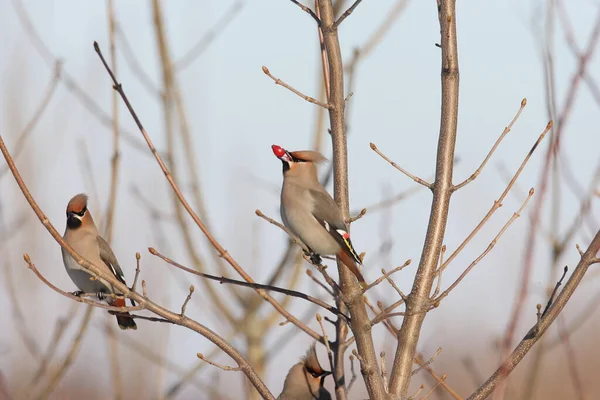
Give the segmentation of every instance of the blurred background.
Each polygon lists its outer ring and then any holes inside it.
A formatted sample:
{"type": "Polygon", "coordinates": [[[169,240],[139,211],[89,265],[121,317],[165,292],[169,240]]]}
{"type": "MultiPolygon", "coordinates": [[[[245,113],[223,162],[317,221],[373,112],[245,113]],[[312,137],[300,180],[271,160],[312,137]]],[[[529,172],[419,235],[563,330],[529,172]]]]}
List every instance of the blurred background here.
{"type": "MultiPolygon", "coordinates": [[[[239,278],[220,258],[179,205],[122,101],[115,97],[110,80],[91,44],[97,40],[155,145],[166,158],[184,193],[215,237],[255,280],[295,289],[332,301],[304,272],[310,268],[281,230],[255,215],[256,208],[278,220],[281,165],[269,148],[274,143],[292,150],[317,149],[331,159],[327,114],[271,81],[261,67],[307,95],[324,100],[322,67],[315,21],[290,1],[154,1],[0,0],[0,132],[36,200],[59,232],[64,230],[66,202],[76,193],[87,192],[94,218],[113,247],[130,285],[135,273],[135,252],[141,252],[141,274],[152,300],[178,313],[191,283],[197,287],[186,313],[233,343],[254,364],[275,396],[280,392],[288,369],[303,355],[312,340],[282,318],[252,290],[209,283],[171,267],[147,252],[149,246],[185,265],[211,273],[239,278]]],[[[526,97],[528,105],[479,177],[453,196],[445,241],[449,255],[485,216],[551,118],[555,126],[531,158],[503,205],[445,271],[441,289],[449,286],[472,261],[483,252],[535,186],[536,193],[528,207],[466,279],[426,319],[418,348],[426,360],[442,347],[431,368],[456,392],[466,398],[497,368],[528,251],[534,252],[526,300],[511,347],[535,324],[536,303],[545,304],[565,264],[573,268],[579,259],[575,244],[586,247],[598,228],[600,65],[596,40],[600,30],[599,1],[459,1],[457,5],[460,76],[460,102],[455,183],[464,180],[477,168],[526,97]],[[541,223],[532,228],[530,215],[539,208],[541,223]],[[547,190],[540,188],[546,170],[547,190]],[[551,141],[558,151],[548,153],[551,141]]],[[[66,292],[77,290],[63,268],[59,247],[36,219],[3,161],[0,165],[0,311],[4,321],[0,336],[0,387],[13,398],[94,399],[127,398],[218,399],[257,398],[241,373],[221,371],[198,360],[196,352],[224,365],[233,362],[203,337],[181,327],[138,320],[138,331],[120,331],[106,311],[68,300],[48,288],[27,269],[21,257],[27,252],[43,275],[66,292]]],[[[410,291],[427,226],[432,195],[381,159],[369,146],[370,142],[405,169],[429,181],[434,173],[440,110],[440,56],[437,11],[435,1],[379,0],[362,2],[339,29],[349,94],[347,117],[351,209],[355,213],[366,207],[367,214],[352,225],[353,242],[358,252],[366,252],[364,273],[369,281],[412,258],[412,265],[393,277],[405,294],[410,291]]],[[[600,391],[596,373],[600,365],[598,272],[593,266],[559,319],[510,377],[506,399],[593,399],[600,391]]],[[[319,332],[315,309],[309,303],[276,295],[288,310],[319,332]]],[[[373,329],[378,351],[386,351],[389,366],[397,343],[381,324],[373,329]]],[[[383,283],[368,293],[372,302],[389,305],[399,298],[391,286],[383,283]]],[[[432,376],[423,371],[413,378],[412,388],[435,385],[432,376]]],[[[348,398],[366,397],[360,375],[348,398]]],[[[451,398],[440,386],[429,398],[451,398]]],[[[341,14],[352,2],[338,0],[336,6],[341,14]]],[[[317,347],[322,365],[328,365],[324,349],[317,347]]]]}

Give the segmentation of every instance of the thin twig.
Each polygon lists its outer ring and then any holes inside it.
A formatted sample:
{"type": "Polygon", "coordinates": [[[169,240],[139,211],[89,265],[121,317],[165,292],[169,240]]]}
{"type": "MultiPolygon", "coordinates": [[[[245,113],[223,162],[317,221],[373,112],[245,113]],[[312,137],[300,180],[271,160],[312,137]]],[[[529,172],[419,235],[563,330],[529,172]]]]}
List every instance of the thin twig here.
{"type": "Polygon", "coordinates": [[[310,15],[316,22],[319,26],[321,25],[321,21],[320,20],[314,12],[308,7],[300,3],[299,1],[295,0],[290,0],[291,2],[295,4],[299,7],[304,11],[310,15]]]}
{"type": "Polygon", "coordinates": [[[371,149],[377,153],[381,157],[395,168],[417,183],[422,185],[432,190],[434,185],[412,174],[401,167],[381,152],[374,143],[370,143],[371,149]]]}
{"type": "Polygon", "coordinates": [[[489,379],[470,396],[467,400],[482,400],[487,398],[494,390],[520,362],[534,345],[543,335],[564,308],[585,275],[600,249],[600,231],[598,231],[563,288],[540,322],[535,324],[497,370],[491,375],[489,379]]]}
{"type": "Polygon", "coordinates": [[[328,105],[319,101],[312,97],[305,95],[291,86],[280,79],[275,77],[271,74],[269,70],[266,66],[262,66],[262,70],[267,76],[273,80],[276,85],[280,85],[285,88],[289,90],[300,97],[309,102],[317,105],[326,109],[330,108],[328,105]]]}
{"type": "Polygon", "coordinates": [[[436,357],[441,353],[442,349],[443,348],[439,347],[432,357],[428,360],[420,365],[417,369],[415,369],[412,373],[413,377],[415,375],[426,367],[433,363],[434,362],[436,357]]]}
{"type": "Polygon", "coordinates": [[[380,317],[372,320],[371,323],[372,326],[380,322],[382,322],[394,317],[401,316],[403,317],[407,315],[406,314],[405,312],[393,312],[395,313],[390,313],[384,314],[380,317]]]}
{"type": "MultiPolygon", "coordinates": [[[[111,106],[112,104],[112,129],[113,133],[112,142],[113,147],[110,168],[110,183],[106,214],[104,220],[104,237],[109,244],[111,244],[114,227],[113,221],[115,217],[118,193],[120,158],[120,140],[119,117],[119,102],[118,93],[112,90],[111,106]]],[[[107,12],[109,20],[109,48],[111,67],[113,71],[117,72],[116,43],[116,18],[114,4],[114,0],[110,0],[106,3],[108,8],[107,12]]]]}
{"type": "Polygon", "coordinates": [[[355,2],[337,19],[333,25],[333,29],[337,29],[342,22],[347,18],[362,1],[363,0],[355,0],[355,2]]]}
{"type": "Polygon", "coordinates": [[[317,313],[316,315],[316,319],[321,329],[323,338],[327,353],[330,365],[332,372],[334,369],[334,362],[333,353],[330,346],[329,339],[326,332],[323,322],[323,319],[321,315],[317,313]]]}
{"type": "Polygon", "coordinates": [[[240,367],[234,367],[222,365],[211,361],[205,358],[202,353],[197,353],[197,357],[205,362],[209,364],[225,371],[240,371],[240,367]]]}
{"type": "Polygon", "coordinates": [[[390,276],[385,276],[385,278],[388,282],[394,289],[402,299],[403,300],[406,302],[407,298],[405,294],[402,292],[394,281],[390,276]]]}
{"type": "Polygon", "coordinates": [[[444,299],[466,276],[495,246],[500,238],[508,228],[520,215],[530,200],[534,193],[534,189],[531,188],[528,196],[522,204],[518,211],[514,213],[490,243],[486,249],[474,260],[452,284],[433,301],[433,306],[437,307],[442,299],[444,299]]]}
{"type": "MultiPolygon", "coordinates": [[[[106,69],[114,85],[113,88],[118,91],[136,123],[147,144],[164,174],[171,187],[179,199],[184,208],[200,229],[214,248],[218,251],[219,255],[227,261],[247,282],[254,283],[252,279],[238,263],[231,256],[210,233],[205,225],[191,207],[181,192],[168,169],[143,126],[132,106],[119,83],[107,64],[103,56],[97,43],[94,41],[94,47],[106,69]]],[[[320,335],[297,319],[279,305],[279,303],[265,292],[259,289],[258,293],[285,317],[316,340],[321,340],[320,335]]],[[[263,393],[268,392],[265,387],[263,388],[264,383],[254,378],[254,374],[252,374],[253,384],[263,393]]],[[[249,378],[248,370],[243,370],[249,378]]]]}
{"type": "Polygon", "coordinates": [[[288,234],[292,241],[300,246],[305,253],[310,253],[308,248],[293,232],[282,224],[275,220],[265,215],[260,209],[255,210],[255,214],[261,218],[278,227],[288,234]]]}
{"type": "Polygon", "coordinates": [[[425,385],[423,384],[422,383],[414,394],[408,397],[408,400],[413,400],[425,389],[425,385]]]}
{"type": "Polygon", "coordinates": [[[106,309],[110,311],[123,312],[145,309],[143,305],[128,307],[121,307],[113,306],[88,299],[87,297],[97,297],[97,294],[87,293],[78,296],[60,289],[47,280],[39,271],[27,253],[23,257],[29,269],[33,271],[36,276],[47,286],[56,292],[64,296],[73,300],[97,307],[106,309]]]}
{"type": "Polygon", "coordinates": [[[459,254],[483,226],[500,207],[506,196],[512,188],[530,158],[546,135],[552,127],[553,124],[551,120],[540,135],[528,153],[508,184],[503,192],[487,213],[473,230],[448,258],[442,266],[444,268],[453,261],[455,257],[459,254]]]}
{"type": "MultiPolygon", "coordinates": [[[[396,336],[397,330],[393,324],[389,321],[387,319],[383,319],[379,321],[382,322],[391,335],[396,336]]],[[[376,316],[381,312],[383,307],[380,307],[380,308],[379,312],[371,303],[371,302],[367,296],[364,296],[364,299],[365,303],[373,313],[376,316]]],[[[383,306],[383,304],[379,301],[377,301],[379,307],[379,305],[383,306]]],[[[371,323],[372,327],[375,324],[371,323]]],[[[352,337],[349,341],[354,339],[352,337]]]]}
{"type": "MultiPolygon", "coordinates": [[[[319,21],[317,28],[319,40],[321,60],[323,75],[324,87],[327,104],[330,104],[330,87],[329,64],[327,58],[327,53],[324,40],[323,31],[319,21]]],[[[315,0],[315,8],[316,16],[320,22],[320,19],[319,0],[315,0]]],[[[319,114],[323,116],[322,110],[319,110],[319,114]]],[[[320,139],[319,141],[316,143],[320,143],[320,139]]]]}
{"type": "Polygon", "coordinates": [[[483,169],[499,145],[507,134],[511,131],[512,127],[519,117],[527,103],[526,97],[522,99],[521,105],[518,111],[510,123],[504,130],[484,159],[481,164],[473,174],[468,178],[462,182],[456,185],[454,185],[453,189],[454,191],[458,190],[476,179],[483,169]]]}
{"type": "Polygon", "coordinates": [[[349,356],[350,363],[351,375],[351,379],[347,387],[346,393],[349,393],[355,382],[357,378],[357,375],[355,369],[354,363],[355,357],[352,355],[349,356]]]}
{"type": "Polygon", "coordinates": [[[334,295],[333,291],[322,282],[315,276],[314,275],[313,271],[309,269],[307,269],[306,272],[307,275],[316,283],[325,290],[327,291],[327,293],[334,297],[334,295]]]}
{"type": "Polygon", "coordinates": [[[352,217],[349,218],[347,222],[350,223],[352,223],[358,220],[364,216],[367,212],[367,209],[365,208],[363,208],[356,216],[352,217]]]}
{"type": "Polygon", "coordinates": [[[440,384],[454,400],[463,400],[463,398],[451,387],[446,382],[441,380],[441,377],[437,375],[431,367],[427,365],[423,365],[426,364],[421,355],[418,355],[415,360],[416,363],[423,366],[425,370],[429,373],[436,382],[440,382],[440,384]]]}
{"type": "Polygon", "coordinates": [[[188,318],[180,319],[178,315],[158,305],[147,298],[146,283],[142,280],[143,297],[136,292],[133,292],[106,268],[102,268],[92,263],[77,253],[64,239],[50,222],[33,197],[22,178],[0,134],[0,149],[23,195],[42,224],[57,243],[85,270],[93,276],[99,276],[110,284],[116,291],[132,298],[139,303],[144,305],[147,310],[164,318],[174,321],[179,325],[183,326],[200,334],[215,344],[239,364],[241,369],[260,394],[267,400],[275,400],[272,394],[241,353],[217,334],[198,322],[188,318]]]}
{"type": "Polygon", "coordinates": [[[136,260],[136,266],[135,275],[131,289],[131,290],[135,292],[136,290],[137,283],[140,275],[140,264],[141,254],[138,252],[137,251],[135,256],[136,260]]]}
{"type": "Polygon", "coordinates": [[[365,293],[371,288],[376,286],[384,280],[388,279],[390,276],[399,271],[400,271],[410,265],[412,261],[411,259],[408,259],[404,264],[395,268],[388,272],[386,272],[384,268],[381,271],[383,275],[370,284],[364,289],[363,293],[365,293]]]}
{"type": "Polygon", "coordinates": [[[437,387],[447,379],[447,375],[445,374],[443,374],[440,379],[430,390],[428,393],[419,400],[425,400],[434,392],[437,387]]]}
{"type": "Polygon", "coordinates": [[[348,318],[336,308],[318,299],[301,292],[296,291],[269,285],[265,285],[257,283],[236,280],[220,276],[216,276],[196,271],[182,265],[158,252],[153,248],[148,248],[149,252],[153,255],[158,257],[169,264],[192,274],[221,283],[231,284],[245,287],[249,287],[257,290],[262,290],[271,291],[306,300],[344,318],[348,318]]]}
{"type": "Polygon", "coordinates": [[[190,285],[189,289],[189,293],[186,298],[181,308],[181,312],[180,314],[182,318],[185,316],[185,312],[187,307],[187,305],[191,299],[193,293],[195,289],[196,288],[192,285],[190,285]]]}
{"type": "Polygon", "coordinates": [[[374,318],[370,322],[372,326],[378,323],[383,320],[387,319],[390,312],[399,306],[405,303],[405,299],[399,299],[394,303],[386,308],[382,311],[374,318]]]}
{"type": "MultiPolygon", "coordinates": [[[[37,31],[28,14],[21,0],[13,0],[12,4],[19,20],[23,26],[32,45],[42,58],[49,69],[54,69],[57,63],[61,62],[50,50],[37,31]]],[[[96,101],[94,97],[86,93],[63,68],[60,75],[60,80],[65,86],[68,91],[80,102],[82,106],[100,122],[104,126],[112,130],[112,119],[96,101]]],[[[132,134],[122,130],[123,137],[132,147],[148,156],[145,145],[132,134]]]]}

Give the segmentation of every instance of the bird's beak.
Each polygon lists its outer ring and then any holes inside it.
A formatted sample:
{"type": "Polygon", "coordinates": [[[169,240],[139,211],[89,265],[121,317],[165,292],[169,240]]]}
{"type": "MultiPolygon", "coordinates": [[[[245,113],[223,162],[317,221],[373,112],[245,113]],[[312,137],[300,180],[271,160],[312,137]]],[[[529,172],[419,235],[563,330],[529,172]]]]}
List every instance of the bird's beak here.
{"type": "Polygon", "coordinates": [[[325,377],[332,374],[332,372],[330,371],[324,371],[321,376],[324,377],[325,377]]]}

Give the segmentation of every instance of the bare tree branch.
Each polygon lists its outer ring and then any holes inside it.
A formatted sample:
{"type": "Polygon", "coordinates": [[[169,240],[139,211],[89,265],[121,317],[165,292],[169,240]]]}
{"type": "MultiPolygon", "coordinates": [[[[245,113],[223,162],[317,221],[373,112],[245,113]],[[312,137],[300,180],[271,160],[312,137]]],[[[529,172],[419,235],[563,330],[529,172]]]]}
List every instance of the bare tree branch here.
{"type": "Polygon", "coordinates": [[[412,174],[401,167],[382,153],[374,143],[370,143],[371,149],[377,153],[381,157],[395,168],[416,182],[432,190],[433,190],[433,185],[417,176],[412,174]]]}
{"type": "MultiPolygon", "coordinates": [[[[337,30],[335,26],[333,6],[331,0],[320,0],[318,4],[320,13],[330,75],[330,95],[329,112],[333,150],[334,182],[334,197],[343,214],[344,219],[349,218],[349,200],[347,146],[345,127],[345,119],[344,73],[341,52],[337,30]]],[[[351,273],[342,263],[338,261],[338,268],[340,279],[340,286],[343,293],[349,300],[347,304],[351,317],[351,326],[360,356],[361,370],[369,396],[373,400],[384,399],[386,395],[378,366],[377,358],[371,333],[372,327],[368,316],[360,287],[351,273]]],[[[335,365],[343,369],[343,350],[339,347],[335,365]]],[[[335,380],[343,379],[343,371],[334,371],[335,380]]],[[[338,331],[338,343],[346,339],[342,328],[342,332],[338,331]]],[[[341,395],[336,391],[336,395],[339,399],[341,395]]],[[[346,391],[341,387],[339,392],[346,391]]]]}
{"type": "Polygon", "coordinates": [[[276,85],[279,85],[289,90],[300,97],[309,102],[317,105],[326,109],[330,106],[321,102],[312,97],[305,95],[280,79],[275,77],[271,74],[269,70],[266,66],[262,66],[262,70],[267,76],[273,80],[276,85]]]}
{"type": "Polygon", "coordinates": [[[597,262],[596,256],[600,250],[600,231],[598,231],[562,290],[540,321],[533,326],[508,357],[489,379],[470,396],[467,400],[482,400],[487,398],[494,390],[519,363],[525,356],[533,346],[542,336],[564,308],[585,275],[589,267],[592,263],[597,262]]]}
{"type": "MultiPolygon", "coordinates": [[[[256,289],[271,291],[306,300],[336,315],[338,315],[348,320],[349,318],[336,308],[318,299],[304,293],[271,285],[267,285],[236,280],[220,276],[216,276],[196,271],[186,267],[161,254],[153,248],[148,248],[149,252],[171,265],[192,274],[221,283],[231,284],[256,289]]],[[[280,313],[287,318],[287,316],[281,312],[280,313]]]]}
{"type": "Polygon", "coordinates": [[[468,178],[462,182],[454,186],[453,190],[458,190],[476,179],[483,169],[499,145],[506,135],[511,131],[512,127],[519,117],[527,103],[526,98],[521,101],[521,105],[517,113],[508,126],[504,130],[491,149],[481,164],[473,174],[468,178]]]}
{"type": "MultiPolygon", "coordinates": [[[[177,314],[170,311],[149,300],[145,295],[145,282],[142,281],[143,296],[136,292],[130,291],[128,287],[119,281],[115,275],[103,268],[93,264],[79,255],[62,237],[39,207],[31,195],[20,174],[0,134],[0,149],[18,185],[27,201],[43,225],[58,244],[80,265],[93,276],[100,277],[109,283],[118,292],[134,300],[149,311],[194,331],[205,337],[215,344],[237,362],[243,372],[263,397],[270,400],[274,400],[273,396],[260,378],[242,355],[232,346],[220,336],[211,330],[199,323],[186,317],[182,318],[177,314]]],[[[156,149],[152,146],[156,155],[156,149]]]]}
{"type": "Polygon", "coordinates": [[[362,1],[363,0],[355,0],[355,2],[337,19],[333,25],[332,29],[336,30],[339,26],[354,10],[362,1]]]}
{"type": "Polygon", "coordinates": [[[435,180],[430,218],[421,258],[411,292],[406,303],[406,315],[403,320],[402,326],[398,334],[398,343],[391,376],[390,393],[402,397],[407,397],[417,345],[426,310],[429,305],[428,297],[431,292],[439,259],[446,227],[451,194],[455,144],[456,140],[458,119],[459,73],[456,25],[455,0],[440,0],[438,4],[438,14],[440,25],[442,56],[442,68],[441,75],[442,85],[441,116],[435,180]]]}

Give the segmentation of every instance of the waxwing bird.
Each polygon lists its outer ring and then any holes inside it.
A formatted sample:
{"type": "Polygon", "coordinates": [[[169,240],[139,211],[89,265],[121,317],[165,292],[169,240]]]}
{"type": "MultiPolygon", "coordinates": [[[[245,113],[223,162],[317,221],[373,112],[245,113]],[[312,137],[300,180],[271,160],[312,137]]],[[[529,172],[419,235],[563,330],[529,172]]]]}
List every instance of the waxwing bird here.
{"type": "Polygon", "coordinates": [[[331,400],[332,398],[329,392],[323,387],[326,376],[332,373],[323,369],[318,360],[314,342],[303,358],[289,370],[285,380],[283,390],[276,400],[331,400]]]}
{"type": "Polygon", "coordinates": [[[283,224],[302,240],[312,253],[311,260],[315,263],[320,263],[320,255],[336,255],[351,271],[357,278],[363,287],[367,283],[358,268],[363,264],[354,248],[340,209],[331,196],[318,180],[315,163],[326,161],[325,157],[319,153],[312,151],[298,151],[290,152],[277,145],[272,145],[273,152],[283,163],[283,180],[280,210],[283,224]]]}
{"type": "MultiPolygon", "coordinates": [[[[121,283],[126,284],[122,270],[110,246],[100,235],[91,214],[87,208],[87,194],[78,194],[69,201],[66,211],[67,221],[66,228],[63,238],[78,254],[100,268],[104,268],[115,276],[121,283]]],[[[123,298],[113,298],[110,294],[116,293],[114,288],[108,282],[101,278],[93,279],[91,275],[72,258],[65,249],[61,248],[64,265],[71,279],[80,290],[72,294],[79,295],[86,293],[97,293],[99,300],[105,300],[110,306],[123,307],[127,304],[123,298]]],[[[120,329],[138,329],[133,318],[123,315],[117,315],[117,321],[120,329]]]]}

